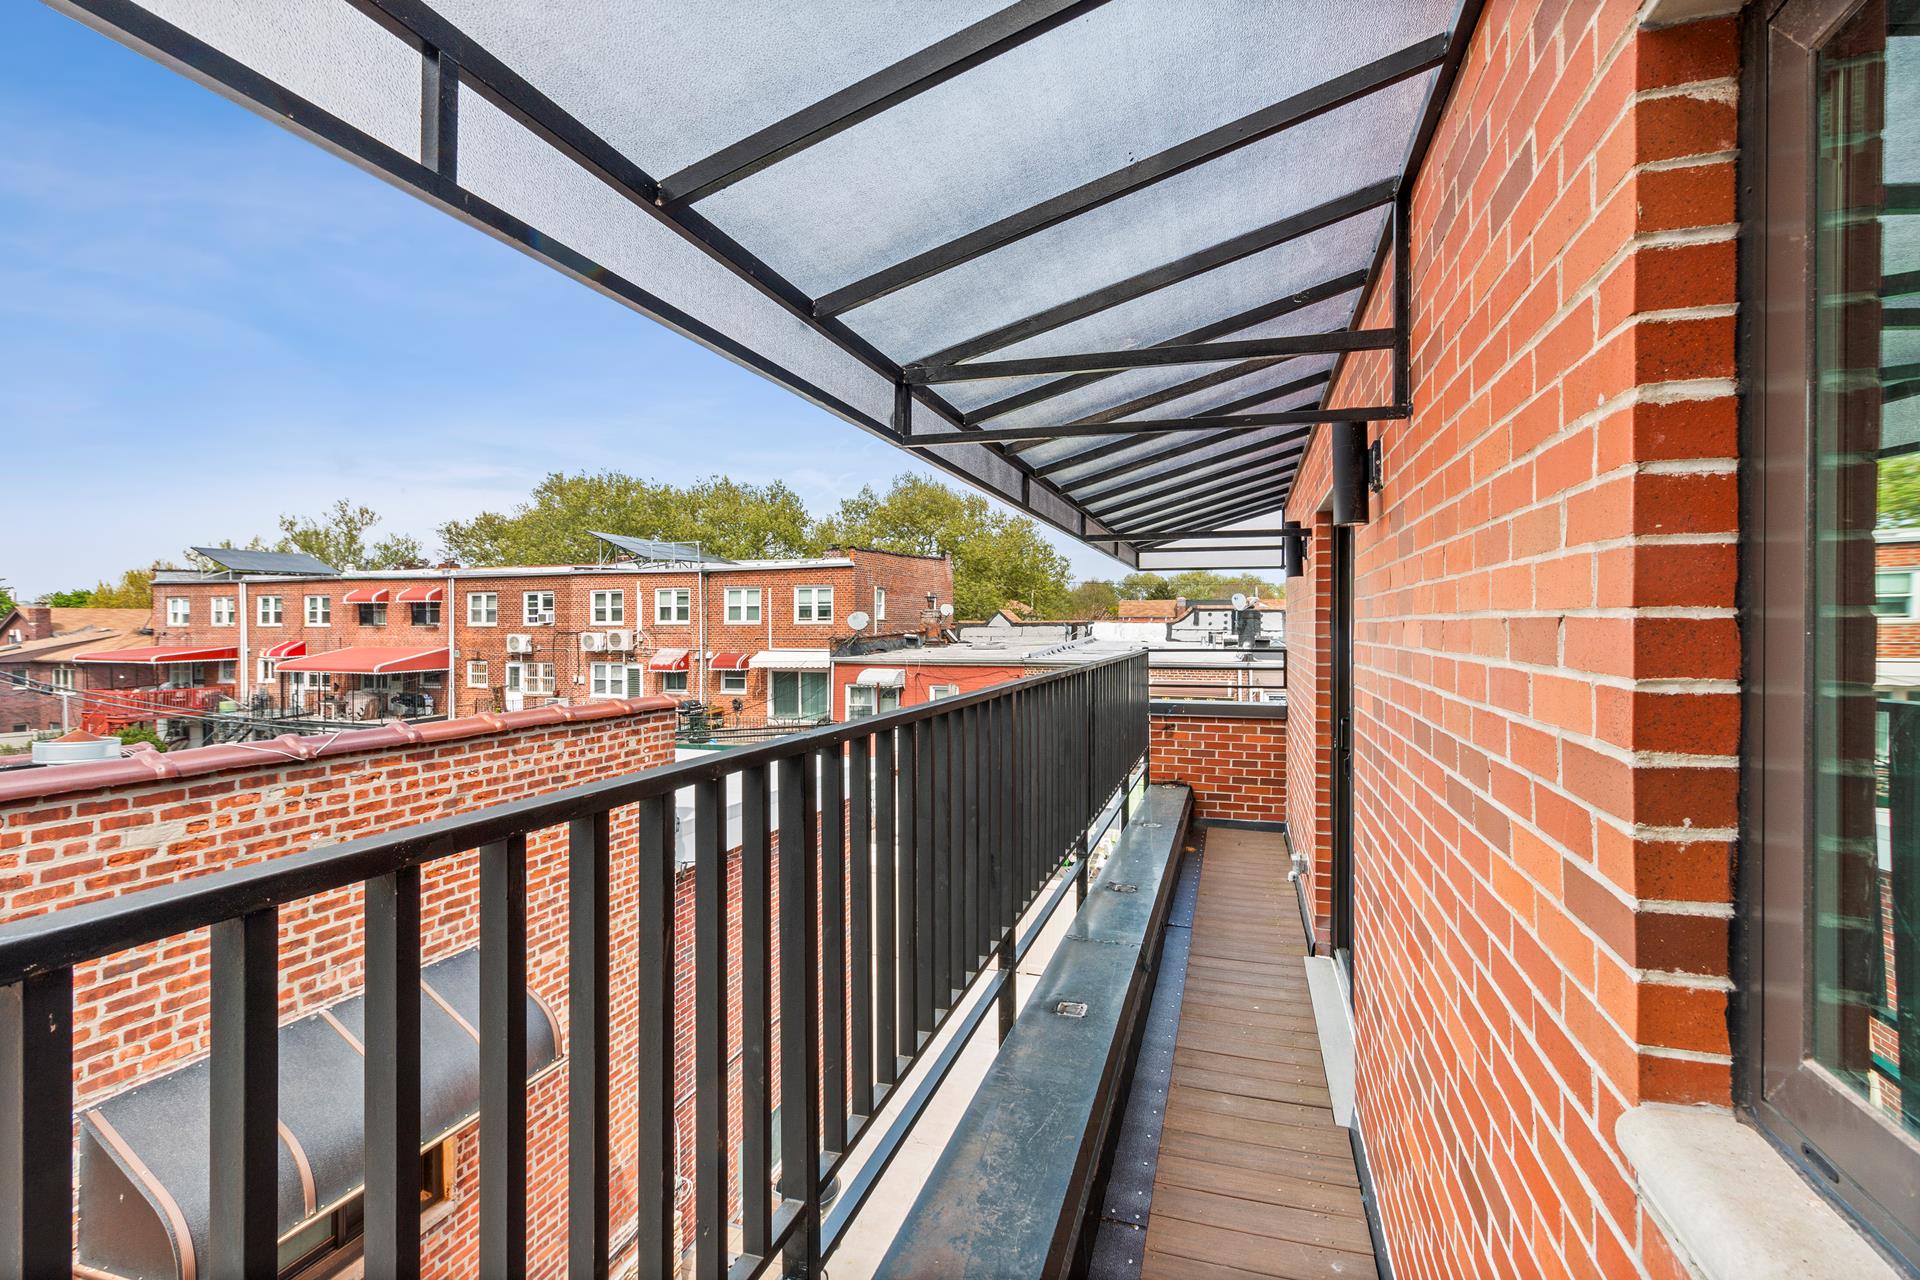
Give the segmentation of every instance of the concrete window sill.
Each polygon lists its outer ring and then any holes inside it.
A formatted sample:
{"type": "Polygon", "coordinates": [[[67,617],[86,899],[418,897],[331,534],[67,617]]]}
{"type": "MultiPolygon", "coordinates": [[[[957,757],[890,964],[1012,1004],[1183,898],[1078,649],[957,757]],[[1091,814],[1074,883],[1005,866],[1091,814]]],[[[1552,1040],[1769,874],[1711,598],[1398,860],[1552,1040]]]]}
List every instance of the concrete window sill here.
{"type": "Polygon", "coordinates": [[[1897,1273],[1828,1202],[1817,1195],[1757,1131],[1717,1108],[1646,1104],[1627,1111],[1617,1123],[1616,1136],[1633,1171],[1640,1200],[1685,1263],[1703,1280],[1895,1280],[1897,1273]]]}

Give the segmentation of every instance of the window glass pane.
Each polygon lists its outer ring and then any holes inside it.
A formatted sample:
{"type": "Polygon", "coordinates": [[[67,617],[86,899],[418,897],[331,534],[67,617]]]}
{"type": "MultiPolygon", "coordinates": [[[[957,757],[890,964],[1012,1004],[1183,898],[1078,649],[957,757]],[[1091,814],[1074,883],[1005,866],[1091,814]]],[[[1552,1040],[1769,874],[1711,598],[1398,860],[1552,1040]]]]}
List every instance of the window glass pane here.
{"type": "Polygon", "coordinates": [[[825,717],[829,712],[829,681],[827,673],[821,672],[798,672],[800,679],[800,713],[802,717],[811,719],[825,717]]]}
{"type": "Polygon", "coordinates": [[[1914,135],[1920,132],[1920,72],[1911,37],[1889,37],[1888,8],[1870,4],[1832,39],[1819,59],[1815,343],[1814,704],[1813,708],[1814,820],[1809,998],[1813,1057],[1894,1122],[1920,1135],[1920,703],[1904,700],[1920,664],[1920,623],[1911,621],[1912,565],[1920,565],[1920,453],[1908,452],[1913,388],[1903,358],[1902,293],[1920,271],[1920,189],[1914,135]]]}

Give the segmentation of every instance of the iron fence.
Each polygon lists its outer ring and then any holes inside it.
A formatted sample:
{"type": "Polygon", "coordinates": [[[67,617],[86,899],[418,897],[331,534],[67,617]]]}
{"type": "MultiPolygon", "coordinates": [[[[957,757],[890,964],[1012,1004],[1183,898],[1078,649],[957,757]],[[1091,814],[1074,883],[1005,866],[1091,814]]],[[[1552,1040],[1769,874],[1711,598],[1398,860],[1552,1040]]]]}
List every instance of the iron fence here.
{"type": "Polygon", "coordinates": [[[1062,870],[1074,858],[1083,895],[1088,829],[1118,808],[1147,747],[1147,655],[1139,652],[912,708],[414,826],[0,926],[0,1275],[67,1274],[71,1260],[74,965],[203,927],[210,929],[210,1275],[272,1275],[276,1269],[278,908],[350,885],[364,886],[364,1248],[368,1275],[409,1275],[419,1270],[421,867],[478,850],[480,967],[479,1260],[484,1275],[522,1272],[527,1248],[527,846],[530,833],[565,826],[568,846],[568,1274],[605,1276],[608,1266],[611,813],[637,807],[638,1262],[641,1274],[672,1274],[678,1264],[675,1137],[675,795],[693,789],[695,1158],[691,1273],[705,1280],[819,1272],[971,1029],[995,1007],[1010,1021],[1013,966],[1038,926],[1017,937],[1026,910],[1075,881],[1062,870]],[[728,1132],[728,1004],[731,973],[738,972],[744,1057],[740,1134],[728,1132]],[[740,943],[729,943],[727,786],[738,775],[741,797],[740,943]],[[741,1198],[739,1251],[729,1241],[728,1161],[737,1141],[744,1185],[777,1190],[741,1198]],[[779,1176],[769,1167],[774,1122],[767,1065],[779,1048],[779,1176]],[[914,1066],[928,1065],[884,1127],[874,1121],[914,1066]],[[821,1197],[855,1152],[864,1158],[828,1209],[821,1197]],[[930,1044],[957,1013],[961,1031],[931,1059],[930,1044]]]}

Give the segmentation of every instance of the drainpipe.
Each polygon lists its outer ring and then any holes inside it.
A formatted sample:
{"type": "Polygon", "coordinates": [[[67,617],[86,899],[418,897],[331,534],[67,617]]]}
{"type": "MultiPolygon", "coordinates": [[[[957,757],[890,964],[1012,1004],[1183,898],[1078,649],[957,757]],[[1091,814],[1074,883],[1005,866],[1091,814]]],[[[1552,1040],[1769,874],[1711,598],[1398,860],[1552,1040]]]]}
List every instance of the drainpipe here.
{"type": "Polygon", "coordinates": [[[707,662],[706,656],[707,620],[706,574],[703,543],[695,542],[698,604],[697,650],[692,665],[698,675],[697,686],[699,693],[698,700],[704,704],[707,700],[708,689],[707,662]]]}
{"type": "Polygon", "coordinates": [[[448,653],[447,679],[444,694],[443,712],[448,719],[454,718],[457,713],[456,703],[458,686],[455,679],[457,657],[454,645],[454,624],[456,592],[455,575],[451,571],[446,575],[443,597],[443,621],[448,653]]]}
{"type": "Polygon", "coordinates": [[[248,702],[251,681],[250,632],[250,613],[246,582],[241,580],[238,584],[238,662],[236,674],[236,700],[244,710],[248,702]]]}

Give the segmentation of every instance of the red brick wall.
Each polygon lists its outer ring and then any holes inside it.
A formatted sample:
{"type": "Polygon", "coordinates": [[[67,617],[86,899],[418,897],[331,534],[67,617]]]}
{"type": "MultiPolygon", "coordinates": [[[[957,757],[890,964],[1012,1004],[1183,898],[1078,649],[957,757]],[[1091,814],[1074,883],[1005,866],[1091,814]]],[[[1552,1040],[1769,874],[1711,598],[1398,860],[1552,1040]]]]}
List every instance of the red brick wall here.
{"type": "MultiPolygon", "coordinates": [[[[0,734],[16,732],[23,726],[28,731],[57,730],[62,724],[61,699],[42,690],[52,685],[57,668],[64,665],[72,668],[75,689],[82,687],[86,674],[84,666],[51,662],[14,662],[0,665],[0,734]],[[24,681],[27,685],[15,684],[15,680],[24,681]]],[[[77,696],[69,700],[69,727],[79,728],[81,720],[81,699],[77,696]]]]}
{"type": "MultiPolygon", "coordinates": [[[[653,766],[671,760],[672,715],[656,700],[357,733],[340,740],[283,738],[241,747],[215,747],[0,779],[0,919],[15,919],[653,766]]],[[[81,1105],[204,1053],[207,1044],[206,941],[202,932],[121,953],[76,971],[75,1085],[81,1105]]],[[[280,915],[281,1011],[290,1018],[354,992],[360,985],[361,891],[355,886],[284,908],[280,915]]],[[[558,1274],[565,1213],[565,1072],[544,1075],[530,1092],[530,1243],[538,1274],[558,1274]]],[[[528,946],[530,983],[566,1031],[566,891],[565,832],[551,829],[529,839],[528,946]]],[[[424,960],[428,962],[476,943],[477,871],[472,854],[429,864],[423,877],[424,960]]],[[[453,1213],[432,1228],[425,1256],[435,1275],[470,1275],[475,1226],[472,1133],[462,1139],[453,1213]]],[[[614,1151],[630,1152],[634,1119],[633,968],[612,974],[614,1151]]],[[[612,897],[615,956],[634,956],[635,844],[631,808],[614,814],[612,897]]],[[[612,1208],[616,1224],[633,1212],[631,1156],[618,1157],[612,1208]]],[[[690,876],[682,876],[681,897],[691,902],[690,876]]]]}
{"type": "MultiPolygon", "coordinates": [[[[1889,618],[1879,618],[1876,629],[1876,653],[1879,658],[1900,659],[1920,659],[1920,621],[1901,621],[1889,618]]],[[[1875,561],[1878,568],[1895,569],[1920,567],[1920,543],[1879,543],[1875,549],[1875,561]]]]}
{"type": "MultiPolygon", "coordinates": [[[[1729,1102],[1728,935],[1738,753],[1733,170],[1739,43],[1734,20],[1641,31],[1633,3],[1515,0],[1489,4],[1413,195],[1413,419],[1381,426],[1387,486],[1356,536],[1356,1006],[1360,1108],[1394,1267],[1400,1276],[1672,1276],[1671,1255],[1641,1211],[1613,1135],[1621,1111],[1643,1101],[1729,1102]]],[[[1289,590],[1294,778],[1326,731],[1311,666],[1325,632],[1318,592],[1289,590]]],[[[1311,523],[1326,494],[1323,432],[1309,456],[1288,515],[1311,523]]],[[[1335,403],[1368,403],[1382,388],[1383,360],[1350,360],[1335,403]]],[[[1288,797],[1297,846],[1325,803],[1294,788],[1288,797]]],[[[1324,566],[1327,530],[1316,525],[1311,556],[1324,566]]],[[[1373,298],[1369,323],[1385,319],[1386,297],[1373,298]]]]}
{"type": "Polygon", "coordinates": [[[1255,718],[1165,712],[1156,706],[1150,717],[1149,739],[1151,782],[1186,782],[1194,791],[1195,817],[1278,823],[1286,820],[1288,726],[1285,717],[1255,718]]]}

